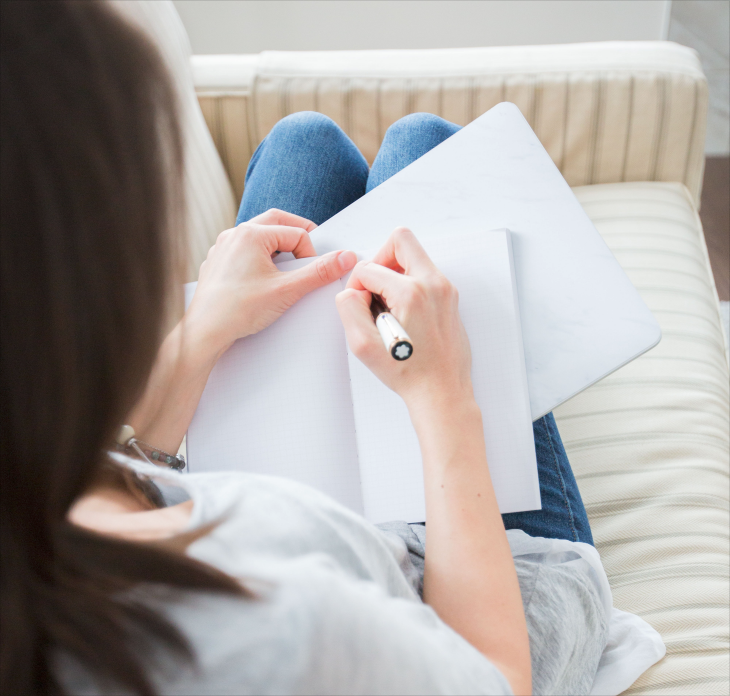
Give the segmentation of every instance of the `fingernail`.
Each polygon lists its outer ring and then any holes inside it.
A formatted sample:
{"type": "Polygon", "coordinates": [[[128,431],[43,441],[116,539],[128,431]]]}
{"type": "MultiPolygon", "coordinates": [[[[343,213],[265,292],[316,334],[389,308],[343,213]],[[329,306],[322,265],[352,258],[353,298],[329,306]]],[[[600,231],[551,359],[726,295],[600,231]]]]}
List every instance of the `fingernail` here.
{"type": "Polygon", "coordinates": [[[339,264],[342,271],[347,271],[353,268],[357,262],[357,257],[355,253],[351,251],[344,251],[339,254],[338,259],[339,264]]]}

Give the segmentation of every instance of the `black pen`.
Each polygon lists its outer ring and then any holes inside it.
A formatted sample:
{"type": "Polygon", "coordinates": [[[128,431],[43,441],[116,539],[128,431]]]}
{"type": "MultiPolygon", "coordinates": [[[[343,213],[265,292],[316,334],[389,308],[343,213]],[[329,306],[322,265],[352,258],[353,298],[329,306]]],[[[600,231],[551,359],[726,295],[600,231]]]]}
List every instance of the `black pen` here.
{"type": "Polygon", "coordinates": [[[413,345],[410,338],[396,318],[392,315],[380,296],[373,293],[370,309],[381,337],[386,348],[394,359],[401,361],[407,360],[413,353],[413,345]]]}

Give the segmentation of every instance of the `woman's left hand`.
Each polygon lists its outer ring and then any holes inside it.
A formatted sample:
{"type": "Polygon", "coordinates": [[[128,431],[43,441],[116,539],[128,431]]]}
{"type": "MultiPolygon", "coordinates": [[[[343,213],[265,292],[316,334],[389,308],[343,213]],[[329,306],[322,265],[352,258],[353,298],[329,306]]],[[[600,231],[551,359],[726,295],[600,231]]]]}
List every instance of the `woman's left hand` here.
{"type": "Polygon", "coordinates": [[[220,355],[237,339],[258,332],[272,323],[285,311],[306,294],[339,278],[354,267],[357,259],[353,251],[333,251],[302,268],[289,272],[279,271],[272,259],[276,252],[292,252],[297,259],[317,256],[308,234],[317,226],[312,222],[294,214],[272,209],[247,222],[221,233],[200,268],[198,286],[184,319],[187,328],[215,354],[220,355]]]}

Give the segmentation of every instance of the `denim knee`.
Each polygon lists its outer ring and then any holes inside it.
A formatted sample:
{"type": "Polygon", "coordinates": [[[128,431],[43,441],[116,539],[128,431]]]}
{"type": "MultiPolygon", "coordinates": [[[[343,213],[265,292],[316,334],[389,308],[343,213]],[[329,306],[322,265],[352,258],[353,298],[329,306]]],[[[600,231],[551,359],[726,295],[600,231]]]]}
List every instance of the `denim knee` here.
{"type": "Polygon", "coordinates": [[[336,138],[345,134],[336,123],[329,117],[321,113],[310,111],[303,111],[291,114],[280,120],[271,130],[270,135],[274,134],[289,133],[300,131],[314,132],[319,136],[327,138],[336,138]]]}
{"type": "Polygon", "coordinates": [[[318,112],[304,111],[291,114],[278,121],[257,148],[250,160],[247,170],[245,181],[246,186],[265,151],[276,157],[284,157],[294,143],[311,151],[325,152],[346,147],[350,144],[348,137],[332,119],[318,112]]]}
{"type": "Polygon", "coordinates": [[[395,138],[412,137],[414,133],[423,134],[427,134],[437,140],[444,140],[454,133],[459,127],[440,117],[430,113],[420,112],[407,115],[395,122],[387,129],[385,137],[395,138]]]}
{"type": "Polygon", "coordinates": [[[320,224],[356,200],[364,194],[369,170],[367,162],[354,144],[333,120],[323,114],[312,112],[297,112],[284,118],[275,125],[251,158],[246,175],[246,185],[238,217],[239,221],[247,220],[272,207],[295,213],[320,224]]]}

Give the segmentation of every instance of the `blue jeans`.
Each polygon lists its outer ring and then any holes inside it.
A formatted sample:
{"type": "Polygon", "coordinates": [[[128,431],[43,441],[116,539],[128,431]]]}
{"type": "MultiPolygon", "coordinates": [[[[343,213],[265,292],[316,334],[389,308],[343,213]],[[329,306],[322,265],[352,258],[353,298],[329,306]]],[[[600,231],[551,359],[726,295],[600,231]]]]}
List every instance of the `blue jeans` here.
{"type": "MultiPolygon", "coordinates": [[[[239,224],[271,208],[278,208],[304,217],[320,224],[405,167],[456,132],[459,127],[431,114],[413,114],[400,119],[389,128],[371,168],[349,137],[329,117],[313,112],[300,112],[282,119],[258,147],[248,167],[245,189],[237,219],[239,224]]],[[[542,505],[542,510],[506,514],[502,516],[506,529],[520,528],[532,536],[566,539],[594,544],[585,509],[553,416],[549,414],[533,423],[542,505]]]]}

